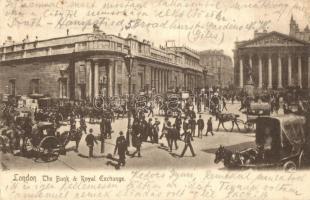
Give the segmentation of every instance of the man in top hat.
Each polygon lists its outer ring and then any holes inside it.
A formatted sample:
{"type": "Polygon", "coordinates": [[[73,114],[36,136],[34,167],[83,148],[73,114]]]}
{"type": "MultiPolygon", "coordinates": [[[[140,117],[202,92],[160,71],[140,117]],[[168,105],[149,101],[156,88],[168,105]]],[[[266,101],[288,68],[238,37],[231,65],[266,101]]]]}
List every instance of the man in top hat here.
{"type": "Polygon", "coordinates": [[[119,159],[118,163],[119,167],[120,165],[125,166],[125,161],[126,157],[125,156],[127,150],[127,146],[126,137],[125,139],[124,135],[122,131],[119,132],[119,136],[116,140],[116,143],[114,151],[114,156],[118,151],[119,159]]]}

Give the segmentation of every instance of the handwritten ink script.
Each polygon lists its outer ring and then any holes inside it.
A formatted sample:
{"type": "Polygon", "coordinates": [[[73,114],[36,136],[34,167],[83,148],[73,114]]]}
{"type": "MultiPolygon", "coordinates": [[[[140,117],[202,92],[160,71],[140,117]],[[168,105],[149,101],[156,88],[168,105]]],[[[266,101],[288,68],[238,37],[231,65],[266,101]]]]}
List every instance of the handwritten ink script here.
{"type": "Polygon", "coordinates": [[[237,32],[241,34],[245,32],[252,32],[255,30],[272,30],[273,24],[285,17],[294,13],[301,13],[306,16],[309,11],[309,4],[304,3],[304,1],[252,0],[254,1],[239,0],[226,1],[220,0],[197,0],[193,1],[175,0],[120,0],[116,1],[104,0],[97,1],[93,0],[47,0],[43,1],[33,0],[5,0],[4,17],[6,22],[6,26],[10,28],[44,28],[59,31],[59,30],[74,29],[82,31],[89,30],[95,23],[104,30],[109,29],[118,32],[137,32],[142,31],[151,32],[155,30],[166,33],[174,32],[174,35],[182,34],[187,41],[192,43],[207,40],[217,44],[221,44],[226,40],[230,39],[231,32],[237,32]]]}
{"type": "Polygon", "coordinates": [[[309,192],[306,188],[308,184],[304,184],[308,178],[305,174],[299,173],[269,172],[237,171],[239,172],[226,171],[202,170],[189,171],[170,169],[172,170],[160,171],[155,170],[145,171],[136,170],[132,171],[120,171],[89,173],[62,175],[67,173],[52,174],[48,173],[32,174],[14,173],[1,178],[1,183],[2,197],[5,199],[237,199],[257,199],[261,200],[274,198],[279,199],[304,199],[309,196],[309,192]]]}

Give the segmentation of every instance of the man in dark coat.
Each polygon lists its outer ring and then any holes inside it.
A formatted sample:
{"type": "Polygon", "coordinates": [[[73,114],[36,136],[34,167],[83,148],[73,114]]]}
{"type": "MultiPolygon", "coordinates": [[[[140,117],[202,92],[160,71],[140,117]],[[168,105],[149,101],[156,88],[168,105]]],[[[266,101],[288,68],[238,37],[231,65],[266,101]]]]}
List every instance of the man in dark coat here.
{"type": "Polygon", "coordinates": [[[176,128],[176,124],[173,124],[173,126],[170,130],[171,144],[171,149],[170,149],[172,152],[172,147],[174,143],[175,146],[176,151],[178,148],[177,141],[179,138],[179,132],[176,128]]]}
{"type": "Polygon", "coordinates": [[[212,121],[212,117],[210,117],[207,123],[207,128],[206,137],[210,131],[211,135],[212,133],[212,137],[214,135],[213,130],[212,121]]]}
{"type": "Polygon", "coordinates": [[[86,136],[85,141],[86,139],[86,143],[89,148],[89,158],[93,157],[93,149],[95,142],[97,145],[97,142],[93,134],[93,129],[90,129],[89,132],[90,133],[86,136]]]}
{"type": "Polygon", "coordinates": [[[159,129],[159,127],[160,123],[158,119],[156,117],[155,119],[155,123],[153,125],[153,137],[154,143],[157,143],[158,145],[159,132],[160,127],[159,129]]]}
{"type": "Polygon", "coordinates": [[[196,122],[195,118],[191,118],[189,122],[190,127],[191,131],[192,137],[195,137],[196,123],[196,122]]]}
{"type": "Polygon", "coordinates": [[[151,139],[149,140],[153,143],[154,142],[153,135],[153,129],[152,118],[149,118],[149,121],[146,127],[146,131],[145,129],[146,133],[146,142],[149,137],[151,139]]]}
{"type": "Polygon", "coordinates": [[[132,155],[133,158],[137,153],[139,158],[140,156],[141,158],[141,149],[142,141],[142,137],[141,133],[137,132],[139,133],[134,133],[133,135],[134,145],[135,143],[134,148],[135,146],[136,150],[132,155]]]}
{"type": "Polygon", "coordinates": [[[180,140],[181,139],[180,136],[181,134],[182,120],[180,115],[178,115],[175,121],[175,125],[178,132],[177,138],[180,140]]]}
{"type": "Polygon", "coordinates": [[[104,147],[105,139],[107,138],[106,129],[106,123],[104,118],[102,116],[100,124],[100,133],[101,149],[101,153],[104,153],[104,147]]]}
{"type": "Polygon", "coordinates": [[[199,115],[199,119],[197,120],[198,128],[198,137],[202,138],[202,132],[204,128],[204,121],[201,117],[201,115],[199,115]]]}
{"type": "Polygon", "coordinates": [[[192,135],[191,135],[190,131],[187,131],[183,133],[182,136],[184,135],[184,139],[185,145],[183,150],[180,156],[181,157],[183,157],[188,147],[189,147],[193,157],[197,156],[196,155],[194,151],[191,143],[191,139],[192,135]]]}
{"type": "Polygon", "coordinates": [[[127,143],[122,131],[120,131],[119,136],[116,140],[116,143],[114,151],[114,155],[115,155],[117,151],[118,152],[119,158],[118,165],[121,166],[119,165],[125,166],[125,158],[126,160],[125,154],[127,150],[127,143]]]}
{"type": "Polygon", "coordinates": [[[111,119],[106,119],[105,122],[106,122],[105,125],[105,130],[108,138],[111,139],[112,130],[111,119]]]}

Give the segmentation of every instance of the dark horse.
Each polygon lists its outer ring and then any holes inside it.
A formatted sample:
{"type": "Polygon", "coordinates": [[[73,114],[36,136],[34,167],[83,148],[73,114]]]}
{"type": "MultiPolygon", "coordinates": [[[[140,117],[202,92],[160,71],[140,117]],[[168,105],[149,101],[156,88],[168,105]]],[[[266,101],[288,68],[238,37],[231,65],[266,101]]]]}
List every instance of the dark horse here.
{"type": "Polygon", "coordinates": [[[60,140],[64,147],[71,141],[75,141],[76,142],[76,146],[75,150],[77,153],[79,145],[79,144],[81,140],[83,132],[84,131],[80,128],[75,129],[77,130],[72,130],[63,132],[60,136],[59,140],[60,140]]]}
{"type": "Polygon", "coordinates": [[[236,125],[238,129],[239,132],[241,132],[241,131],[238,124],[238,119],[236,119],[240,116],[232,113],[221,113],[217,112],[216,115],[216,119],[220,120],[219,121],[217,129],[218,132],[220,125],[222,125],[222,127],[223,127],[225,131],[229,131],[225,128],[224,123],[227,122],[231,121],[232,123],[232,127],[230,131],[231,132],[233,131],[234,125],[236,125]]]}
{"type": "Polygon", "coordinates": [[[240,152],[232,152],[232,151],[225,148],[221,145],[220,146],[215,153],[215,158],[214,163],[218,164],[219,162],[223,161],[225,167],[230,169],[234,169],[242,167],[242,165],[256,162],[257,153],[254,149],[250,148],[242,151],[240,152]]]}

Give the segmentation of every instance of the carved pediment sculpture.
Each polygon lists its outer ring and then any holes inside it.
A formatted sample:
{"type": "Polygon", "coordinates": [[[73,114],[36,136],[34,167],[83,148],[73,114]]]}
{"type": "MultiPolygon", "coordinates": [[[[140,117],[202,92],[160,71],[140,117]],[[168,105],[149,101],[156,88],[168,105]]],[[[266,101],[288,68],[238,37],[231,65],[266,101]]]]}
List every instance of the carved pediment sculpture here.
{"type": "Polygon", "coordinates": [[[255,38],[255,39],[242,43],[241,47],[261,47],[280,46],[302,46],[306,45],[306,42],[299,40],[290,36],[286,35],[276,32],[272,32],[263,36],[255,38]]]}

